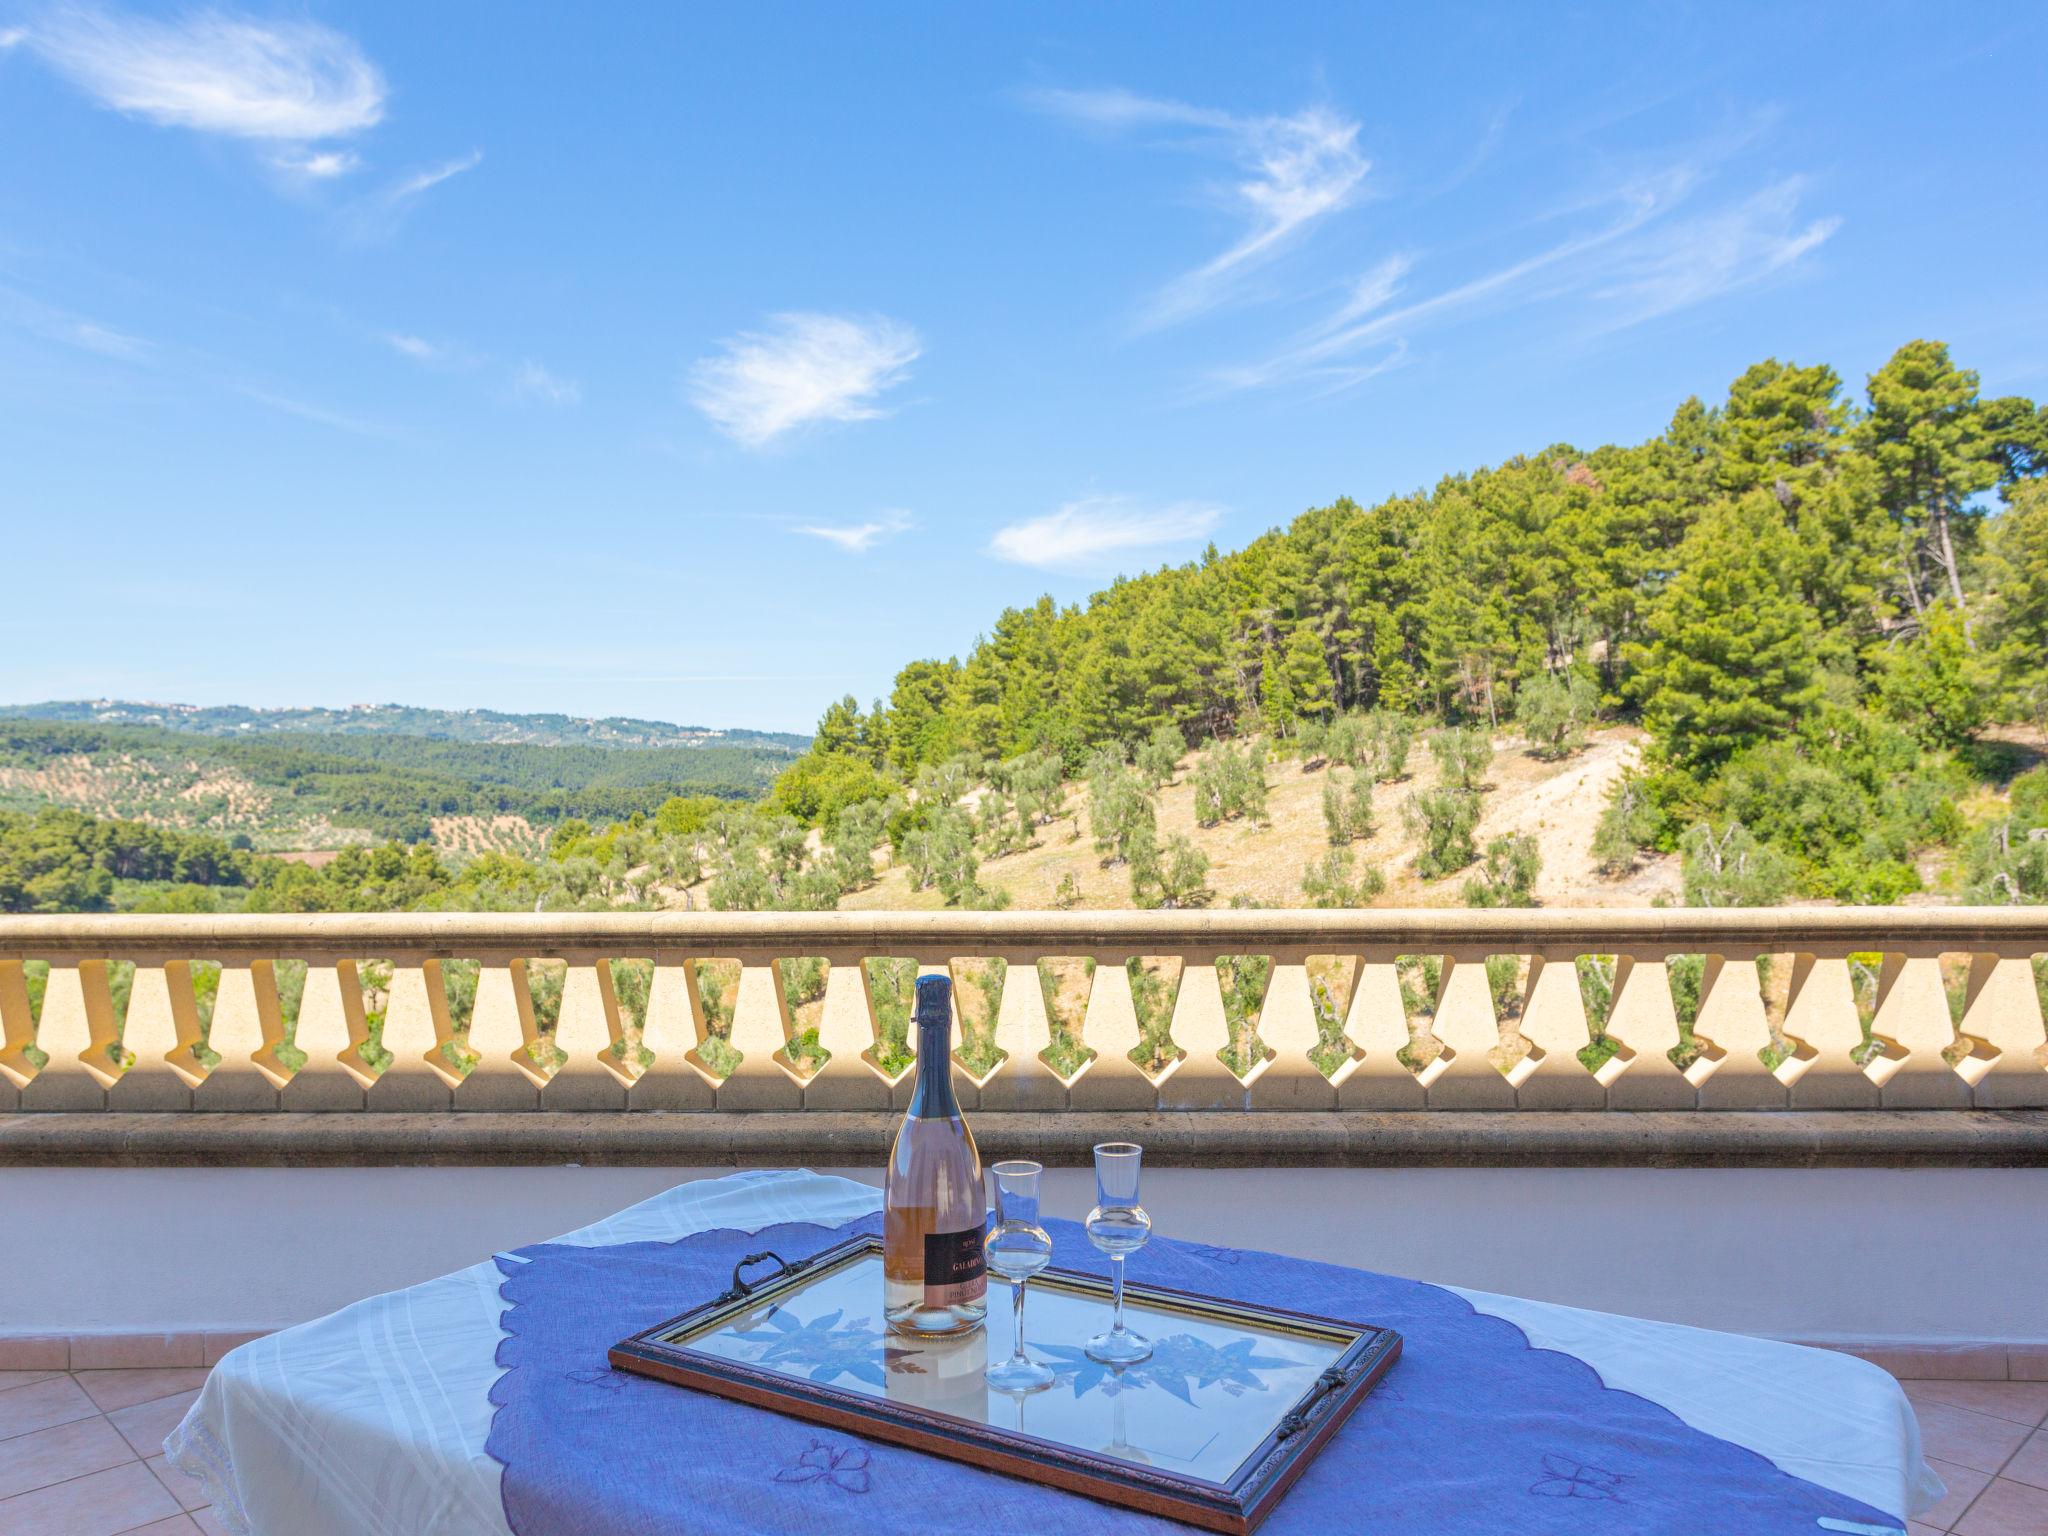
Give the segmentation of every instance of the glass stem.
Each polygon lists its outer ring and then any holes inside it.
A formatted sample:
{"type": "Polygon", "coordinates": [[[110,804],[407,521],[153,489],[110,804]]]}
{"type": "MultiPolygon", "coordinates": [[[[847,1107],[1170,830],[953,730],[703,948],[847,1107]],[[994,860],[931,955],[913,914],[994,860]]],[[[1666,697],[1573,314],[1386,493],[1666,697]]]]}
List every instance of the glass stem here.
{"type": "Polygon", "coordinates": [[[1118,1254],[1112,1257],[1114,1308],[1112,1333],[1121,1334],[1124,1330],[1123,1310],[1124,1302],[1124,1255],[1118,1254]]]}
{"type": "Polygon", "coordinates": [[[1026,1292],[1025,1283],[1021,1280],[1014,1285],[1014,1316],[1015,1320],[1012,1362],[1028,1363],[1024,1345],[1025,1335],[1024,1321],[1026,1292]]]}

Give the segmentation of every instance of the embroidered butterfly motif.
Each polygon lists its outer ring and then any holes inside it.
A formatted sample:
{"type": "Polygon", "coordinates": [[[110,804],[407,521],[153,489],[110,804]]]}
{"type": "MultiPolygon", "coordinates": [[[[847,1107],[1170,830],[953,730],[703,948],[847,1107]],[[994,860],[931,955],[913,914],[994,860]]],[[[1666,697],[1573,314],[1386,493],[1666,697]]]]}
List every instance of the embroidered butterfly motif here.
{"type": "Polygon", "coordinates": [[[1530,1486],[1530,1494],[1550,1497],[1621,1501],[1618,1488],[1628,1478],[1594,1466],[1547,1452],[1541,1459],[1546,1476],[1530,1486]]]}
{"type": "Polygon", "coordinates": [[[822,1441],[812,1440],[805,1451],[793,1462],[775,1473],[774,1481],[787,1484],[808,1484],[823,1480],[843,1492],[864,1495],[871,1489],[870,1452],[858,1444],[835,1448],[822,1441]]]}

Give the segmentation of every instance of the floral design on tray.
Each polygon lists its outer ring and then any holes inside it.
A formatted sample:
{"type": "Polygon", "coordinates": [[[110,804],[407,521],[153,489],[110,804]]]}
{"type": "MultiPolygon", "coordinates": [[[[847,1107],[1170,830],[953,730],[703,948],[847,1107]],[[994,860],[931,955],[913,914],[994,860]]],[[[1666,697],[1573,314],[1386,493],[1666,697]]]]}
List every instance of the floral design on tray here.
{"type": "Polygon", "coordinates": [[[1218,1386],[1232,1397],[1269,1389],[1259,1373],[1302,1366],[1302,1361],[1284,1356],[1255,1354],[1259,1341],[1248,1336],[1221,1347],[1185,1332],[1154,1341],[1152,1356],[1144,1362],[1118,1370],[1088,1358],[1082,1347],[1047,1344],[1032,1347],[1047,1357],[1058,1384],[1070,1384],[1077,1399],[1100,1387],[1107,1396],[1149,1387],[1161,1389],[1184,1403],[1193,1404],[1192,1390],[1218,1386]]]}
{"type": "Polygon", "coordinates": [[[866,1317],[843,1320],[843,1310],[835,1310],[805,1323],[798,1320],[785,1308],[775,1307],[759,1320],[769,1327],[729,1333],[730,1338],[762,1346],[753,1363],[778,1367],[807,1369],[812,1381],[829,1384],[844,1374],[878,1388],[885,1384],[884,1371],[894,1374],[924,1374],[914,1357],[917,1351],[886,1344],[884,1332],[866,1317]]]}

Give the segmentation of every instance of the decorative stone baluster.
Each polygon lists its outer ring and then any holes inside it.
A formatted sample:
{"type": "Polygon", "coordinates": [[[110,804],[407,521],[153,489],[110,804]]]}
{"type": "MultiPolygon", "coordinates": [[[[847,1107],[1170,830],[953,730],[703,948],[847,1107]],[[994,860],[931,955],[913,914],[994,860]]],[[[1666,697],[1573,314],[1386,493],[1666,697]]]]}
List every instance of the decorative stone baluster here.
{"type": "Polygon", "coordinates": [[[1962,1028],[1966,1035],[1982,1040],[1996,1055],[1973,1084],[1973,1100],[1978,1108],[2048,1108],[2048,1046],[2044,1046],[2044,1018],[2030,959],[1979,954],[1972,956],[1962,1028]]]}
{"type": "Polygon", "coordinates": [[[560,1008],[554,1033],[557,1066],[540,1091],[540,1107],[545,1111],[597,1111],[624,1110],[631,1073],[615,1049],[624,1038],[622,1021],[607,959],[569,961],[564,977],[560,1008]]]}
{"type": "Polygon", "coordinates": [[[1864,1040],[1847,959],[1802,953],[1794,956],[1784,1029],[1787,1034],[1804,1043],[1812,1057],[1789,1086],[1789,1103],[1797,1109],[1876,1108],[1880,1097],[1878,1086],[1853,1059],[1864,1040]]]}
{"type": "Polygon", "coordinates": [[[769,966],[747,964],[742,967],[733,1013],[730,1043],[744,1057],[732,1073],[717,1086],[716,1103],[720,1111],[796,1110],[803,1106],[803,1082],[788,1059],[783,1020],[769,966]]]}
{"type": "Polygon", "coordinates": [[[1574,958],[1551,960],[1539,955],[1531,957],[1519,1030],[1530,1046],[1529,1053],[1510,1076],[1518,1107],[1525,1109],[1598,1109],[1606,1105],[1606,1088],[1578,1057],[1590,1045],[1591,1036],[1574,958]]]}
{"type": "Polygon", "coordinates": [[[1443,956],[1434,1022],[1434,1033],[1443,1046],[1443,1071],[1427,1085],[1426,1102],[1430,1109],[1510,1109],[1515,1107],[1515,1089],[1507,1077],[1494,1065],[1490,1055],[1500,1046],[1500,1031],[1483,957],[1466,958],[1443,956]]]}
{"type": "Polygon", "coordinates": [[[699,1019],[693,1008],[689,959],[670,955],[656,955],[641,1043],[654,1059],[628,1089],[628,1107],[633,1110],[706,1112],[716,1106],[716,1086],[690,1054],[703,1042],[699,1019]]]}
{"type": "Polygon", "coordinates": [[[1244,1085],[1221,1060],[1221,1053],[1230,1045],[1230,1031],[1216,966],[1191,960],[1184,964],[1170,1031],[1180,1059],[1165,1073],[1157,1089],[1158,1108],[1169,1110],[1241,1109],[1246,1101],[1244,1085]]]}
{"type": "Polygon", "coordinates": [[[981,1085],[980,1100],[983,1110],[1018,1111],[1056,1111],[1068,1107],[1068,1089],[1042,1057],[1051,1046],[1050,1023],[1034,964],[1013,961],[1002,994],[994,1035],[996,1048],[1005,1054],[1002,1063],[981,1085]]]}
{"type": "Polygon", "coordinates": [[[283,1020],[272,961],[259,961],[221,964],[211,1019],[207,1033],[207,1047],[219,1060],[193,1090],[193,1109],[204,1112],[255,1112],[276,1110],[280,1091],[293,1074],[276,1054],[283,1041],[283,1020]]]}
{"type": "Polygon", "coordinates": [[[1075,1110],[1151,1110],[1158,1101],[1158,1092],[1150,1076],[1131,1059],[1130,1053],[1141,1045],[1141,1036],[1126,970],[1121,963],[1099,964],[1094,968],[1082,1032],[1083,1041],[1094,1055],[1070,1086],[1068,1099],[1075,1110]]]}
{"type": "Polygon", "coordinates": [[[1007,966],[1003,968],[996,986],[992,1017],[985,982],[1003,962],[977,957],[958,957],[949,961],[947,969],[953,980],[952,994],[956,1023],[954,1072],[956,1094],[963,1108],[981,1108],[981,1088],[1000,1068],[1000,1063],[978,1073],[970,1069],[967,1059],[967,1048],[971,1035],[984,1035],[993,1041],[995,1023],[1000,1019],[1002,994],[1008,990],[1007,966]]]}
{"type": "Polygon", "coordinates": [[[1784,1108],[1789,1100],[1786,1087],[1764,1062],[1761,1053],[1772,1045],[1769,1019],[1762,999],[1760,974],[1755,959],[1708,954],[1703,967],[1700,1010],[1695,1023],[1695,1038],[1711,1041],[1712,1072],[1698,1081],[1700,1109],[1747,1110],[1784,1108]]]}
{"type": "Polygon", "coordinates": [[[1247,1107],[1253,1110],[1332,1110],[1336,1104],[1336,1089],[1310,1058],[1320,1039],[1306,964],[1274,964],[1259,1017],[1258,1032],[1268,1051],[1264,1061],[1256,1065],[1247,1083],[1247,1107]]]}
{"type": "Polygon", "coordinates": [[[1339,1108],[1347,1110],[1419,1110],[1426,1106],[1426,1088],[1416,1074],[1401,1062],[1398,1054],[1411,1044],[1410,1022],[1402,995],[1397,964],[1392,960],[1365,959],[1359,966],[1346,1032],[1363,1054],[1338,1086],[1339,1108]]]}
{"type": "Polygon", "coordinates": [[[1869,1064],[1872,1077],[1878,1081],[1884,1108],[1966,1108],[1972,1099],[1969,1082],[1946,1063],[1943,1053],[1955,1044],[1956,1036],[1937,957],[1886,953],[1880,974],[1876,1015],[1872,1024],[1872,1036],[1882,1042],[1884,1053],[1869,1064]]]}
{"type": "Polygon", "coordinates": [[[1670,1054],[1681,1043],[1666,962],[1617,955],[1607,1033],[1620,1046],[1607,1075],[1608,1108],[1635,1110],[1693,1108],[1698,1104],[1694,1082],[1673,1065],[1670,1054]]]}
{"type": "Polygon", "coordinates": [[[366,1109],[382,1112],[432,1112],[448,1110],[451,1103],[451,1091],[461,1077],[442,1050],[452,1039],[452,1026],[439,959],[427,959],[414,964],[394,964],[381,1043],[391,1059],[366,1092],[366,1109]]]}
{"type": "Polygon", "coordinates": [[[873,1064],[877,1041],[874,1017],[858,966],[833,965],[828,972],[819,1028],[820,1045],[830,1055],[824,1066],[802,1086],[803,1108],[827,1111],[885,1110],[891,1104],[890,1084],[873,1064]]]}
{"type": "Polygon", "coordinates": [[[367,1090],[378,1078],[361,1053],[369,1035],[359,972],[353,959],[329,963],[309,962],[293,1040],[306,1059],[300,1069],[278,1093],[279,1108],[287,1111],[320,1112],[362,1110],[367,1090]]]}
{"type": "Polygon", "coordinates": [[[27,1050],[35,1041],[36,1023],[27,990],[23,962],[16,960],[0,960],[0,1111],[10,1111],[18,1106],[20,1089],[36,1075],[38,1068],[28,1059],[27,1050]]]}
{"type": "Polygon", "coordinates": [[[129,1004],[122,1031],[122,1045],[131,1058],[129,1067],[108,1089],[108,1108],[121,1111],[160,1112],[189,1110],[193,1105],[193,1088],[205,1079],[208,1070],[195,1053],[200,1037],[200,1024],[188,961],[171,961],[161,965],[137,964],[131,984],[129,1004]]]}
{"type": "Polygon", "coordinates": [[[475,1000],[466,1044],[474,1063],[467,1074],[452,1090],[452,1104],[457,1111],[531,1111],[539,1108],[539,1092],[550,1076],[535,1058],[531,1048],[539,1037],[525,960],[517,958],[503,964],[479,964],[475,1000]]]}
{"type": "Polygon", "coordinates": [[[120,1075],[110,1050],[118,1038],[104,960],[85,960],[73,965],[52,965],[48,975],[35,1041],[49,1058],[39,1073],[20,1088],[20,1108],[25,1111],[78,1111],[103,1109],[106,1104],[106,1090],[120,1075]]]}

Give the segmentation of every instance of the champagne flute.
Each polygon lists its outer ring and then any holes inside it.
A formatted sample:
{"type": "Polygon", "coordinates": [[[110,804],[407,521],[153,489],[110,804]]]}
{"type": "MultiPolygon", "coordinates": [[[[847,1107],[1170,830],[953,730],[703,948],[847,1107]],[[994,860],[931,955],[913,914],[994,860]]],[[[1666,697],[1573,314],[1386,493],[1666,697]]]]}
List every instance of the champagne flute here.
{"type": "Polygon", "coordinates": [[[1028,1278],[1046,1267],[1052,1255],[1051,1237],[1039,1222],[1041,1163],[1024,1159],[995,1163],[989,1170],[994,1190],[997,1220],[983,1244],[987,1268],[1012,1284],[1015,1310],[1013,1353],[1008,1360],[985,1369],[986,1381],[997,1390],[1022,1394],[1040,1390],[1052,1384],[1055,1374],[1045,1365],[1028,1358],[1025,1351],[1025,1303],[1028,1278]]]}
{"type": "Polygon", "coordinates": [[[1133,1143],[1104,1143],[1094,1148],[1098,1201],[1084,1223],[1091,1242],[1111,1259],[1114,1302],[1112,1328],[1086,1341],[1085,1354],[1098,1362],[1120,1366],[1140,1362],[1152,1354],[1152,1342],[1124,1326],[1124,1258],[1144,1245],[1150,1235],[1151,1219],[1139,1202],[1142,1147],[1133,1143]]]}

